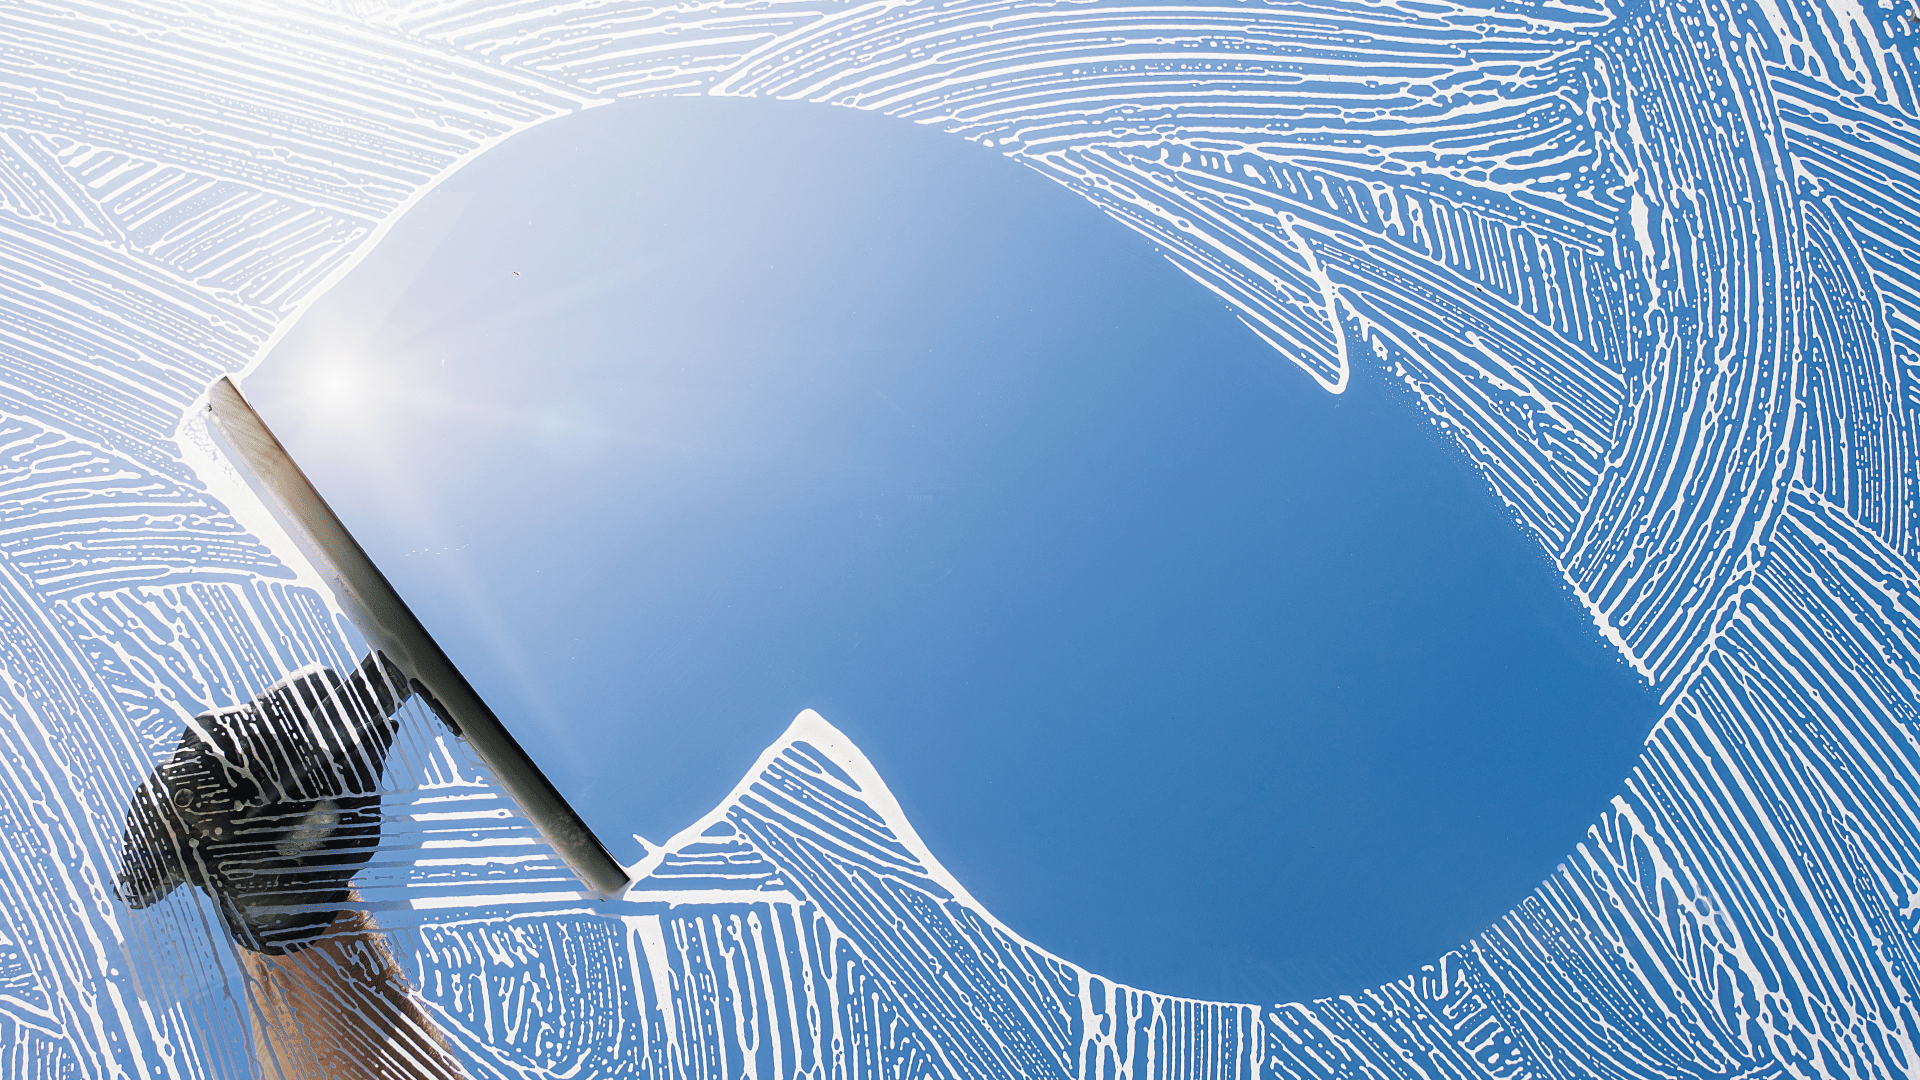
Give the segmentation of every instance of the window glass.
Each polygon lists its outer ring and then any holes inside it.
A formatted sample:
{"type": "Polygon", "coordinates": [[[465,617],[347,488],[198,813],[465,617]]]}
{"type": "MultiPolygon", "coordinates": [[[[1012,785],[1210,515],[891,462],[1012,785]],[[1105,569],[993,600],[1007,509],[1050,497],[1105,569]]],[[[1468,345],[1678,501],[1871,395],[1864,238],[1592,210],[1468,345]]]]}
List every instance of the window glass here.
{"type": "Polygon", "coordinates": [[[1916,950],[1916,356],[1914,16],[1822,7],[1127,3],[1065,5],[198,4],[160,10],[53,4],[10,11],[7,123],[0,131],[0,634],[2,1072],[24,1076],[658,1076],[1873,1075],[1905,1072],[1916,950]],[[257,489],[207,408],[230,376],[473,686],[633,882],[596,899],[548,842],[556,822],[384,638],[257,489]]]}

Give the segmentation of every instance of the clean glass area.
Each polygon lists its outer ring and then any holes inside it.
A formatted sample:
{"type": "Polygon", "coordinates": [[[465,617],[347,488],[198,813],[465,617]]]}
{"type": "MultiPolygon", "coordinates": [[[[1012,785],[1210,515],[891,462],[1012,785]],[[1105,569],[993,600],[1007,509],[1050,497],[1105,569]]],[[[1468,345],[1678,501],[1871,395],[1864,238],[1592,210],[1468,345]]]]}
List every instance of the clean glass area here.
{"type": "Polygon", "coordinates": [[[1002,155],[894,119],[779,102],[692,100],[623,104],[550,123],[489,151],[423,199],[360,266],[311,310],[244,384],[256,406],[481,692],[624,862],[712,809],[800,709],[815,708],[867,753],[936,857],[1005,925],[1064,958],[1144,989],[1231,1001],[1303,1000],[1396,978],[1484,930],[1549,875],[1626,774],[1659,707],[1471,465],[1387,373],[1361,363],[1345,395],[1329,396],[1127,228],[1002,155]]]}

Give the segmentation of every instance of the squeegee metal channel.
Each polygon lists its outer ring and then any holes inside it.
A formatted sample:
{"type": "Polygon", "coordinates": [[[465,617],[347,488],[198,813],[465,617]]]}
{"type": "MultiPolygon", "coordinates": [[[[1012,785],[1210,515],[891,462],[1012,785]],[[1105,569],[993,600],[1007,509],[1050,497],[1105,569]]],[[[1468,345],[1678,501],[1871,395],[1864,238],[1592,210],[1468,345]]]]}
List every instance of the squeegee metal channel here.
{"type": "Polygon", "coordinates": [[[476,692],[355,539],[230,379],[222,376],[210,389],[207,412],[210,430],[234,464],[330,586],[343,611],[375,651],[384,652],[412,678],[412,687],[456,734],[463,738],[593,896],[604,899],[621,895],[631,883],[628,874],[476,692]]]}

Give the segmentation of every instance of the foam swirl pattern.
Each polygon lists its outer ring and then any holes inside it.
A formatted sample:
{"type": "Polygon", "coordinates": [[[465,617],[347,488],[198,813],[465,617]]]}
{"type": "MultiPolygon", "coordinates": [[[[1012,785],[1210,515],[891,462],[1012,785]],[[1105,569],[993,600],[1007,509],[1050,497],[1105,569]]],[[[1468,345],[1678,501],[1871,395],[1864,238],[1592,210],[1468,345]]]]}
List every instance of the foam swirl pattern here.
{"type": "Polygon", "coordinates": [[[1580,593],[1599,630],[1661,691],[1666,710],[1614,801],[1553,876],[1479,937],[1397,982],[1308,1003],[1203,1003],[1118,985],[1032,947],[978,906],[919,843],[870,766],[823,721],[805,716],[710,817],[647,859],[647,877],[615,915],[593,908],[461,748],[416,714],[403,728],[388,775],[389,837],[362,890],[476,1076],[1877,1077],[1920,1073],[1920,530],[1920,101],[1913,13],[1846,0],[1434,0],[1089,0],[541,0],[134,5],[26,0],[0,14],[0,831],[0,1073],[14,1077],[245,1075],[238,975],[211,911],[184,900],[133,917],[111,899],[119,808],[188,715],[239,700],[307,662],[351,659],[336,613],[184,419],[214,376],[242,371],[419,196],[477,152],[540,121],[622,97],[665,94],[769,95],[882,112],[979,142],[1080,193],[1159,248],[1331,393],[1362,363],[1403,378],[1580,593]]]}

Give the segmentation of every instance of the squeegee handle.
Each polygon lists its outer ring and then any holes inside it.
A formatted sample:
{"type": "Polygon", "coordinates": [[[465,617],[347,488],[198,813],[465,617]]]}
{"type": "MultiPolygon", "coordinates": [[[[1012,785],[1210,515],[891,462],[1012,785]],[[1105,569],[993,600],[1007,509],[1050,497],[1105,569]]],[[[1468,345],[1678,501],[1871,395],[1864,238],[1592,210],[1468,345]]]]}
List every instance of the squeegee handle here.
{"type": "Polygon", "coordinates": [[[411,677],[412,687],[470,747],[591,893],[599,898],[617,897],[631,883],[626,872],[522,748],[435,641],[230,380],[222,376],[211,388],[207,410],[210,430],[250,484],[331,587],[343,611],[377,652],[384,652],[411,677]]]}

